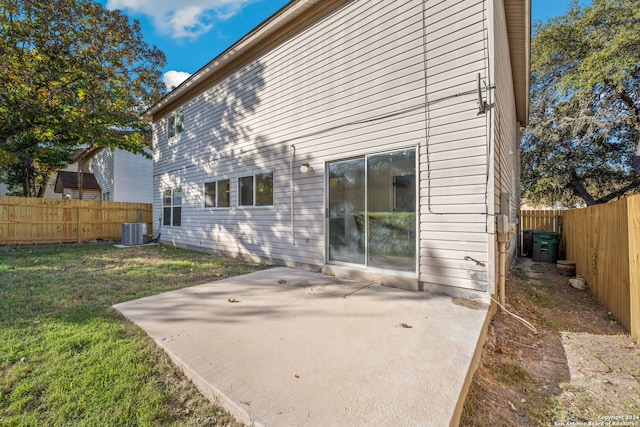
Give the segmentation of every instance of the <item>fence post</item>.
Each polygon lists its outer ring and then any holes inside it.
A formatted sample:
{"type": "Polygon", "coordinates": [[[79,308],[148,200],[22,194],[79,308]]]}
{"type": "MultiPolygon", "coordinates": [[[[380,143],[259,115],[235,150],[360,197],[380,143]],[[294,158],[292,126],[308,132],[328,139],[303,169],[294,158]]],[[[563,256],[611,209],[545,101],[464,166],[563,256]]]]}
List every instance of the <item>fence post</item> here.
{"type": "Polygon", "coordinates": [[[76,208],[76,216],[77,236],[77,243],[79,243],[81,242],[80,221],[80,208],[78,205],[76,208]]]}

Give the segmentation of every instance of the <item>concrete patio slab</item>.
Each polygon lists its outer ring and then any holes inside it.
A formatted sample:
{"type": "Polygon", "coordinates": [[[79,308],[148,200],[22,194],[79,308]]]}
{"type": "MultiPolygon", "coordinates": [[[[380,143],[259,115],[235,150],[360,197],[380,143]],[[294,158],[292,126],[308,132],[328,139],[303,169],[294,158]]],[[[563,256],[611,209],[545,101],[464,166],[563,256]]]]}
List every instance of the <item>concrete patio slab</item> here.
{"type": "Polygon", "coordinates": [[[444,296],[385,287],[287,268],[275,268],[166,293],[116,305],[116,309],[147,332],[187,374],[206,397],[221,404],[246,425],[283,426],[444,426],[457,423],[465,383],[470,380],[475,352],[483,345],[482,334],[490,312],[488,305],[444,296]]]}

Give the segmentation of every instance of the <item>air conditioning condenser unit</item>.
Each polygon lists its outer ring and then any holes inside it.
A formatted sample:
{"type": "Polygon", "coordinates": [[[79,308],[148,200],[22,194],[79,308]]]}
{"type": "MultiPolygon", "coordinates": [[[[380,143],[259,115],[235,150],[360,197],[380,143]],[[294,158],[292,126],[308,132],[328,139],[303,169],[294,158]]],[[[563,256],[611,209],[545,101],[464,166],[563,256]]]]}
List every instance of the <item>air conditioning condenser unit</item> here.
{"type": "Polygon", "coordinates": [[[145,237],[147,234],[147,222],[136,222],[134,223],[122,223],[121,239],[121,243],[126,246],[135,245],[140,245],[145,243],[145,237]]]}

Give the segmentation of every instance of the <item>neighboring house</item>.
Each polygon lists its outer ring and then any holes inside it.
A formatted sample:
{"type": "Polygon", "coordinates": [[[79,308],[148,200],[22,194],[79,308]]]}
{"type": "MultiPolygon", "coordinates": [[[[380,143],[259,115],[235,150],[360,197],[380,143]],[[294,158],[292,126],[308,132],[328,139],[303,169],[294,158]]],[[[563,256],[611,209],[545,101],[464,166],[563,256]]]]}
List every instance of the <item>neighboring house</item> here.
{"type": "Polygon", "coordinates": [[[56,177],[54,191],[64,199],[101,200],[101,188],[93,174],[87,172],[65,171],[58,171],[56,177]]]}
{"type": "MultiPolygon", "coordinates": [[[[182,246],[345,276],[360,277],[393,286],[433,290],[487,301],[496,290],[499,269],[498,216],[514,224],[519,203],[519,127],[527,125],[530,22],[530,0],[388,1],[294,0],[187,80],[144,113],[153,124],[154,168],[154,217],[162,223],[161,241],[182,246]]],[[[510,259],[516,248],[515,234],[504,234],[510,259]]]]}
{"type": "MultiPolygon", "coordinates": [[[[125,202],[131,202],[152,203],[152,172],[153,164],[152,159],[141,154],[136,154],[120,149],[112,151],[107,148],[90,147],[82,152],[76,159],[77,160],[62,171],[77,171],[80,164],[83,170],[93,174],[101,189],[101,195],[97,200],[125,202]]],[[[55,174],[51,177],[49,186],[45,194],[44,198],[59,198],[60,194],[55,190],[57,175],[55,174]]]]}
{"type": "MultiPolygon", "coordinates": [[[[74,173],[78,171],[78,165],[77,161],[70,164],[65,168],[53,173],[49,179],[43,198],[64,198],[65,194],[60,192],[56,191],[56,187],[58,180],[58,174],[61,172],[74,172],[74,173]]],[[[101,197],[96,200],[101,200],[101,197]]]]}
{"type": "Polygon", "coordinates": [[[102,201],[153,203],[153,163],[152,159],[141,154],[135,154],[125,150],[117,149],[113,151],[103,148],[96,151],[92,158],[89,169],[93,172],[102,188],[102,201]]]}

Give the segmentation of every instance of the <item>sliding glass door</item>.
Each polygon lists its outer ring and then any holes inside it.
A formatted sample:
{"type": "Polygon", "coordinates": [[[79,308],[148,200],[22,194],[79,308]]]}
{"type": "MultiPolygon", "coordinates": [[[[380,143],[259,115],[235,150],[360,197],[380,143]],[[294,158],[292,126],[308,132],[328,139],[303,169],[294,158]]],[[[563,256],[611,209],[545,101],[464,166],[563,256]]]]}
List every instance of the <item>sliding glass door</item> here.
{"type": "Polygon", "coordinates": [[[378,268],[403,271],[415,271],[416,259],[416,154],[414,149],[372,155],[330,163],[328,169],[329,178],[328,185],[329,219],[328,232],[329,261],[357,264],[378,268]]]}

